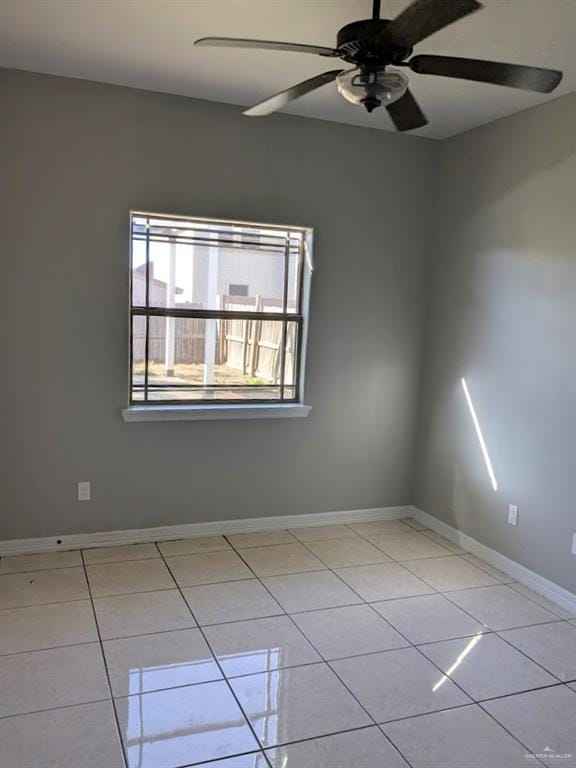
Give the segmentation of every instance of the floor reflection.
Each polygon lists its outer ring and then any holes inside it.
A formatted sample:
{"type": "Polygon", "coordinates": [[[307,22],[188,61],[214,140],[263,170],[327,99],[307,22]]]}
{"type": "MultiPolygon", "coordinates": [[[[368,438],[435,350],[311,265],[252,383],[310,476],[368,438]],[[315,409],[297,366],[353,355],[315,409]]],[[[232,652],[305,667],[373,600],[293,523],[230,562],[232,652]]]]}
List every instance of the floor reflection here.
{"type": "Polygon", "coordinates": [[[218,679],[220,675],[212,657],[205,659],[165,664],[142,666],[131,668],[128,674],[128,695],[138,694],[146,692],[190,684],[196,682],[204,682],[213,679],[218,679]]]}
{"type": "Polygon", "coordinates": [[[280,648],[264,648],[262,649],[256,649],[244,652],[232,653],[219,657],[222,662],[227,675],[239,676],[262,672],[265,672],[282,667],[283,655],[280,648]]]}
{"type": "Polygon", "coordinates": [[[247,724],[226,683],[222,681],[129,696],[119,702],[119,715],[128,756],[129,768],[149,768],[160,765],[167,766],[183,765],[250,751],[258,747],[247,724]]]}
{"type": "Polygon", "coordinates": [[[281,648],[271,648],[230,655],[226,657],[238,661],[237,673],[242,675],[242,672],[267,673],[253,678],[260,683],[251,689],[251,701],[250,714],[257,733],[263,736],[263,743],[277,743],[279,726],[279,704],[282,672],[278,668],[281,662],[281,648]]]}
{"type": "MultiPolygon", "coordinates": [[[[193,661],[135,667],[129,670],[129,697],[124,700],[126,709],[124,736],[130,768],[145,768],[156,764],[177,765],[172,759],[183,759],[185,764],[211,758],[222,757],[257,747],[241,712],[225,684],[220,682],[192,685],[185,684],[191,672],[202,672],[215,663],[212,658],[193,661]]],[[[268,743],[277,742],[279,714],[280,673],[277,669],[282,659],[281,648],[274,647],[227,655],[225,660],[233,662],[233,674],[267,673],[256,678],[260,684],[253,691],[253,712],[268,743]]]]}

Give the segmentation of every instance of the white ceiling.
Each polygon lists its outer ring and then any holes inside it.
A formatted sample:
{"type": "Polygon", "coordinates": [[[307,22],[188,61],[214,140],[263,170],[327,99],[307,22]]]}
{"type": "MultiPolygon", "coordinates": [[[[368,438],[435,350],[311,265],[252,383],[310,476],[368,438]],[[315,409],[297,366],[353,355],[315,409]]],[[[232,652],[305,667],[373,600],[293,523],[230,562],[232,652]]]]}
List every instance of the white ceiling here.
{"type": "MultiPolygon", "coordinates": [[[[105,82],[247,106],[308,77],[334,67],[334,61],[308,55],[264,51],[194,48],[192,42],[202,36],[229,36],[261,38],[334,46],[338,29],[351,21],[370,16],[371,0],[0,0],[0,66],[105,82]]],[[[412,133],[441,139],[576,90],[576,0],[482,0],[485,8],[417,45],[416,52],[483,58],[562,69],[565,77],[553,95],[544,96],[501,87],[411,74],[411,88],[428,117],[431,125],[412,133]]],[[[384,109],[370,115],[340,98],[333,83],[284,110],[294,114],[393,131],[384,109]]],[[[382,0],[382,18],[393,18],[408,4],[408,0],[382,0]]]]}

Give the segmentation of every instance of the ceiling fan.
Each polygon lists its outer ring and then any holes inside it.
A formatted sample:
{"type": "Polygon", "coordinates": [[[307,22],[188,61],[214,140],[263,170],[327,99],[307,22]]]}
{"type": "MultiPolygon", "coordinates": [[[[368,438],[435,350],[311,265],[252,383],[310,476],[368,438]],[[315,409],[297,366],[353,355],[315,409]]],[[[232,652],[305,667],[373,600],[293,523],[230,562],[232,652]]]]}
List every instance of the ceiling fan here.
{"type": "Polygon", "coordinates": [[[354,69],[334,69],[315,76],[276,94],[243,111],[247,116],[264,116],[279,110],[296,99],[336,80],[339,93],[350,102],[363,106],[369,113],[384,104],[397,130],[406,131],[425,126],[428,121],[408,88],[408,79],[402,71],[389,67],[405,67],[418,74],[436,75],[506,86],[544,93],[551,93],[562,80],[562,71],[482,60],[432,55],[417,55],[410,59],[414,46],[437,31],[482,8],[478,0],[415,0],[393,20],[380,19],[380,0],[373,0],[372,18],[347,24],[338,32],[336,48],[273,41],[220,37],[207,37],[196,40],[194,45],[286,51],[315,54],[328,58],[337,58],[354,65],[354,69]]]}

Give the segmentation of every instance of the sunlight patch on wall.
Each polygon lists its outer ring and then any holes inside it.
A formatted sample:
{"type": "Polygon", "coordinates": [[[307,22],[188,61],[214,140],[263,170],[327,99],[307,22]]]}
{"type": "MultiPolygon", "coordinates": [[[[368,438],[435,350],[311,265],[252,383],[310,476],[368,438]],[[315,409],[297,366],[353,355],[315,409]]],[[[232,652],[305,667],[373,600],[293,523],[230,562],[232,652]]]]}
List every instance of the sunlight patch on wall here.
{"type": "Polygon", "coordinates": [[[462,389],[463,388],[467,403],[473,422],[488,474],[494,491],[498,491],[498,485],[484,438],[475,409],[467,385],[465,378],[461,378],[462,389]]]}

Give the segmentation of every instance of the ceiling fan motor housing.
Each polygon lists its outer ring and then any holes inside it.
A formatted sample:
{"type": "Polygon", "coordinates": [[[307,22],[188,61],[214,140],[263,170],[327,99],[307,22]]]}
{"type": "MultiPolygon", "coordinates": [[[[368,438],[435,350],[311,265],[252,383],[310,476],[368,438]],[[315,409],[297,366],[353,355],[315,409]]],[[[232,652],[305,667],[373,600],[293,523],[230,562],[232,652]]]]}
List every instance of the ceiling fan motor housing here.
{"type": "Polygon", "coordinates": [[[358,65],[374,65],[383,66],[387,64],[398,64],[406,60],[412,54],[412,48],[398,45],[386,40],[386,27],[390,24],[390,20],[384,19],[368,19],[354,22],[347,25],[340,29],[337,36],[337,49],[340,57],[345,61],[358,65]]]}

